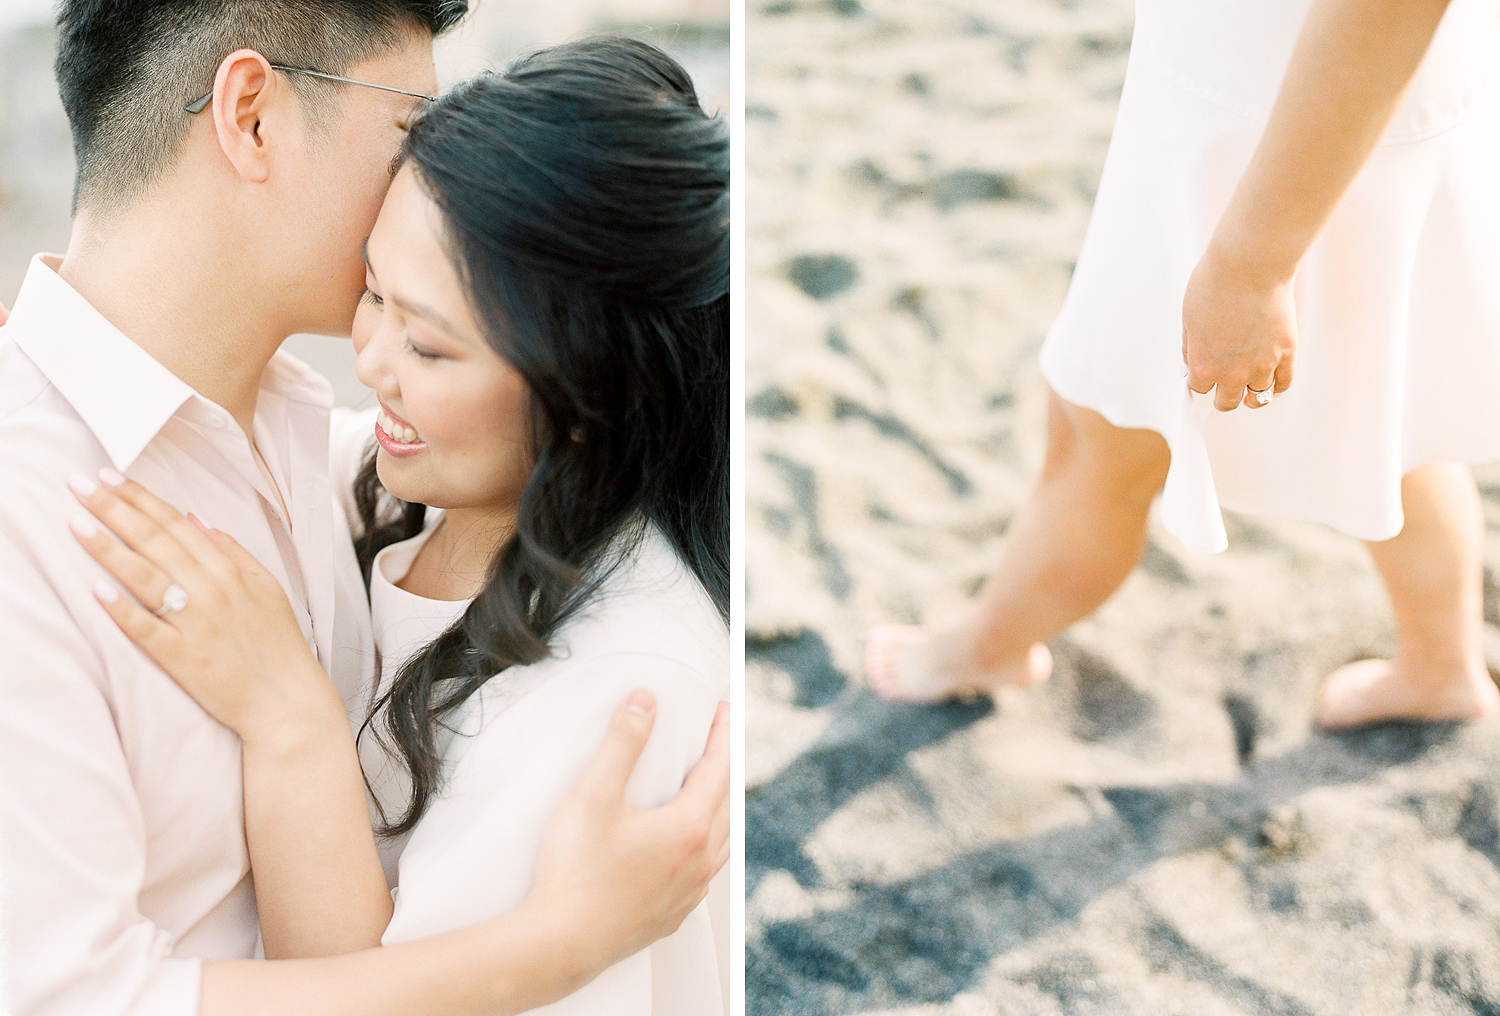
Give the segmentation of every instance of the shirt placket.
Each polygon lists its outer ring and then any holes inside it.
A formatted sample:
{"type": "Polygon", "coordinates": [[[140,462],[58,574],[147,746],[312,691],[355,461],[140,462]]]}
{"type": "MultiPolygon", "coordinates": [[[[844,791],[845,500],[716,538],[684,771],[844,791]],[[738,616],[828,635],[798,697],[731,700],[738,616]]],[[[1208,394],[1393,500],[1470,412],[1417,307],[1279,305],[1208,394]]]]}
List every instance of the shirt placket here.
{"type": "MultiPolygon", "coordinates": [[[[238,479],[249,484],[256,494],[271,541],[276,550],[279,577],[293,607],[304,639],[322,663],[324,658],[308,593],[305,569],[294,534],[294,526],[277,505],[277,499],[255,461],[247,437],[227,411],[200,398],[190,400],[189,419],[207,427],[205,435],[238,479]]],[[[267,449],[261,448],[273,475],[289,476],[289,471],[280,467],[280,448],[267,455],[267,449]]],[[[285,417],[263,395],[262,406],[257,415],[257,427],[265,415],[285,417]]],[[[282,494],[291,512],[298,499],[289,482],[282,494]]],[[[269,426],[271,433],[279,428],[269,426]]]]}

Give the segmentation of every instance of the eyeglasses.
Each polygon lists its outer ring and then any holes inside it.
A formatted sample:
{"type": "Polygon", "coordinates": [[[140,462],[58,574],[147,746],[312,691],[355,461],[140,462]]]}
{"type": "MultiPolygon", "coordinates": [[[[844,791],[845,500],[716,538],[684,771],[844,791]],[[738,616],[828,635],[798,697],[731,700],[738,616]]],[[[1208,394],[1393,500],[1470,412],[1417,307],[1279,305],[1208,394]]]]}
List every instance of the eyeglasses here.
{"type": "MultiPolygon", "coordinates": [[[[314,70],[275,64],[269,64],[273,69],[289,73],[303,74],[331,81],[359,85],[431,101],[436,101],[436,97],[383,85],[330,74],[314,70]]],[[[186,106],[185,110],[191,114],[197,114],[204,110],[211,101],[213,93],[212,90],[186,106]]]]}

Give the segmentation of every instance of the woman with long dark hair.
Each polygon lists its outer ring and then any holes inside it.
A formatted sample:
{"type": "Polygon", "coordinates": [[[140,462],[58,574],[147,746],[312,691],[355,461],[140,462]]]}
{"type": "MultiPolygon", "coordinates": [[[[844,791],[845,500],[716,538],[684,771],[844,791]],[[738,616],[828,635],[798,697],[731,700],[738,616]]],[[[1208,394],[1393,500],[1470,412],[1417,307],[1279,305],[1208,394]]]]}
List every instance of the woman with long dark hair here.
{"type": "MultiPolygon", "coordinates": [[[[658,49],[625,39],[594,39],[547,50],[441,97],[412,127],[391,189],[366,247],[367,291],[354,325],[359,377],[378,394],[379,410],[335,419],[331,456],[369,584],[382,673],[357,740],[387,879],[350,877],[372,867],[375,845],[367,829],[277,830],[276,801],[296,788],[246,779],[247,826],[277,870],[255,870],[269,955],[336,951],[349,941],[400,942],[460,926],[520,905],[547,852],[548,820],[595,747],[616,702],[637,685],[655,692],[656,726],[627,789],[632,806],[669,799],[700,754],[728,679],[728,137],[724,121],[704,116],[686,72],[658,49]],[[351,925],[331,947],[328,913],[351,925]]],[[[223,533],[199,532],[139,486],[115,479],[83,502],[134,549],[102,539],[84,544],[137,598],[104,599],[107,611],[203,706],[250,742],[314,700],[319,674],[280,588],[223,533]],[[170,584],[185,590],[187,607],[150,616],[170,584]]],[[[702,906],[673,935],[604,973],[553,1011],[711,1015],[721,1007],[711,932],[702,906]]],[[[326,818],[351,826],[347,799],[326,818]]]]}

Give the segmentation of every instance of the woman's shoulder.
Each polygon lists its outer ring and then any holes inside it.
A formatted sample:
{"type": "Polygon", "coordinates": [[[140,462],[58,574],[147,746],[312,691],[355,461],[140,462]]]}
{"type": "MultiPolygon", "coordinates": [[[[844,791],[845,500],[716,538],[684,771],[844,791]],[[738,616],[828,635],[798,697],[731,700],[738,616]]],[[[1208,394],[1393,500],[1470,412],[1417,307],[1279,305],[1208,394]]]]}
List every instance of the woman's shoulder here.
{"type": "Polygon", "coordinates": [[[591,599],[561,633],[558,662],[578,662],[603,656],[637,655],[669,659],[727,677],[729,636],[727,625],[705,588],[658,527],[645,522],[619,542],[608,565],[610,569],[591,599]]]}
{"type": "Polygon", "coordinates": [[[509,668],[474,692],[455,718],[460,737],[454,744],[454,756],[468,753],[466,741],[505,717],[500,727],[545,725],[554,706],[575,717],[592,710],[605,717],[632,687],[651,686],[666,711],[711,716],[714,703],[727,694],[729,679],[729,634],[725,622],[700,582],[656,527],[644,526],[614,547],[616,555],[596,592],[558,632],[550,656],[533,664],[509,668]]]}
{"type": "Polygon", "coordinates": [[[534,705],[557,695],[580,707],[585,699],[612,706],[631,688],[645,683],[664,695],[715,701],[727,692],[729,675],[729,638],[727,626],[706,591],[663,534],[652,526],[644,526],[616,544],[612,561],[597,590],[555,636],[552,654],[537,663],[511,668],[479,689],[466,707],[465,732],[475,732],[486,720],[527,700],[534,705]]]}

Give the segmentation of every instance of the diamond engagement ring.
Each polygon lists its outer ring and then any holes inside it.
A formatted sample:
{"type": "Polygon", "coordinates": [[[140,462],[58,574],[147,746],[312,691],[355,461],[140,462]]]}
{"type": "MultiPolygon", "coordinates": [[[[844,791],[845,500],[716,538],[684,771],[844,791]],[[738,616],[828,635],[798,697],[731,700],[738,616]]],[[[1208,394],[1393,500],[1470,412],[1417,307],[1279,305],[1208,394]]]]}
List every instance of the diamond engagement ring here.
{"type": "Polygon", "coordinates": [[[188,595],[185,589],[178,584],[173,583],[164,591],[162,605],[152,613],[158,617],[163,617],[167,614],[181,611],[186,607],[188,600],[188,595]]]}
{"type": "Polygon", "coordinates": [[[1274,384],[1266,389],[1258,391],[1247,387],[1247,391],[1254,396],[1258,404],[1263,406],[1271,403],[1274,396],[1274,384]]]}

